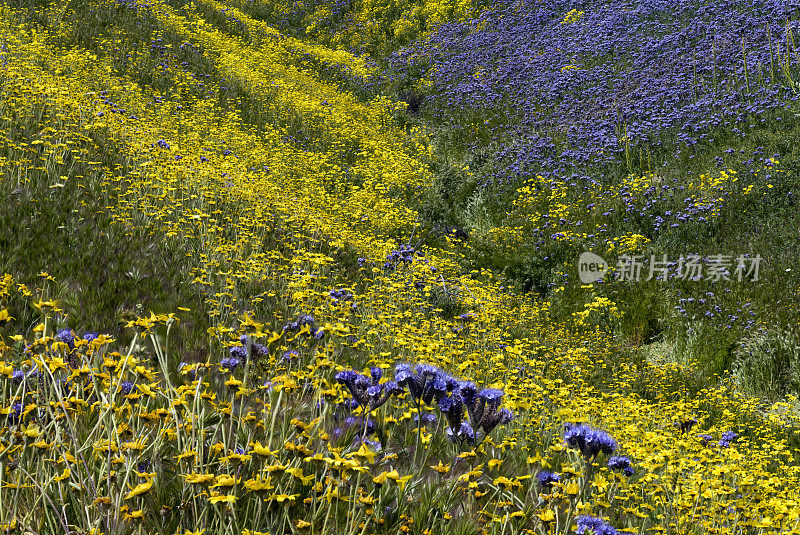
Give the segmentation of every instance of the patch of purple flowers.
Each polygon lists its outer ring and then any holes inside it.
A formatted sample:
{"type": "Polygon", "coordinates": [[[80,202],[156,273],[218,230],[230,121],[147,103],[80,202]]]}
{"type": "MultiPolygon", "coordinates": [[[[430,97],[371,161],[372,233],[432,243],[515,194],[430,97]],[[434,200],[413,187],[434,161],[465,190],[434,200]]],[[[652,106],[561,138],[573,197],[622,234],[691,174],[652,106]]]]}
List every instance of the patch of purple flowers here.
{"type": "Polygon", "coordinates": [[[87,342],[91,342],[98,338],[99,334],[92,332],[88,332],[90,333],[85,333],[82,338],[87,342]]]}
{"type": "Polygon", "coordinates": [[[628,476],[632,476],[635,472],[630,460],[627,456],[614,456],[609,459],[607,465],[610,469],[617,471],[621,471],[628,476]]]}
{"type": "MultiPolygon", "coordinates": [[[[740,134],[755,118],[796,98],[790,83],[782,83],[781,76],[757,78],[758,65],[770,65],[775,54],[786,58],[790,42],[787,31],[797,35],[800,25],[793,0],[716,1],[687,0],[678,4],[665,0],[638,2],[623,0],[581,2],[580,9],[585,12],[579,21],[563,24],[564,14],[577,6],[573,1],[561,0],[522,3],[505,0],[497,2],[475,19],[441,24],[431,37],[407,47],[391,58],[390,78],[402,79],[431,68],[433,85],[425,99],[425,108],[437,122],[464,130],[464,118],[479,117],[482,124],[491,125],[494,157],[500,165],[489,166],[479,179],[483,187],[510,188],[539,173],[547,178],[569,176],[572,171],[585,182],[594,171],[615,163],[629,146],[680,151],[713,140],[714,134],[722,126],[740,134]]],[[[788,53],[791,69],[796,69],[799,60],[788,53]]]]}
{"type": "Polygon", "coordinates": [[[411,264],[414,260],[415,255],[422,256],[421,252],[417,251],[414,247],[409,244],[400,245],[400,248],[392,251],[387,254],[384,267],[387,271],[393,271],[400,264],[406,265],[411,264]]]}
{"type": "Polygon", "coordinates": [[[347,370],[337,373],[335,377],[338,383],[345,385],[350,392],[355,402],[362,407],[369,407],[369,410],[375,410],[387,402],[391,395],[399,393],[403,390],[398,384],[393,381],[385,383],[380,383],[383,373],[381,369],[372,367],[370,377],[364,375],[353,370],[347,370]]]}
{"type": "Polygon", "coordinates": [[[553,484],[560,482],[560,475],[556,473],[544,470],[541,470],[537,475],[537,481],[539,485],[546,489],[551,488],[553,484]]]}
{"type": "Polygon", "coordinates": [[[233,356],[231,357],[222,359],[220,362],[220,369],[226,369],[232,373],[243,361],[237,357],[233,356]]]}
{"type": "Polygon", "coordinates": [[[709,434],[698,434],[698,438],[700,438],[702,446],[706,446],[713,440],[713,436],[709,434]]]}
{"type": "Polygon", "coordinates": [[[15,403],[11,405],[7,418],[10,424],[16,424],[20,422],[22,416],[23,408],[22,403],[15,403]]]}
{"type": "Polygon", "coordinates": [[[615,452],[617,448],[617,443],[608,433],[582,424],[577,425],[566,423],[565,428],[564,439],[567,445],[573,448],[579,449],[584,458],[588,460],[593,459],[602,452],[603,453],[609,455],[615,452]]]}
{"type": "Polygon", "coordinates": [[[396,366],[395,375],[398,385],[407,387],[418,406],[423,402],[429,405],[434,399],[445,416],[449,425],[448,434],[453,438],[467,439],[474,443],[475,430],[481,429],[486,436],[498,425],[507,423],[513,420],[513,413],[507,409],[499,410],[504,391],[495,389],[487,389],[479,391],[473,383],[459,380],[429,364],[419,364],[413,369],[406,362],[396,366]],[[469,415],[469,426],[467,430],[462,424],[465,412],[469,415]]]}
{"type": "Polygon", "coordinates": [[[315,336],[319,329],[316,324],[315,318],[311,315],[302,313],[298,315],[297,319],[288,323],[283,327],[283,331],[297,332],[302,330],[304,327],[308,327],[308,331],[310,335],[315,336]]]}
{"type": "Polygon", "coordinates": [[[739,435],[732,431],[727,431],[722,433],[721,437],[718,443],[720,447],[729,447],[731,443],[735,442],[738,439],[739,435]]]}
{"type": "Polygon", "coordinates": [[[334,303],[345,302],[353,301],[353,294],[349,290],[343,289],[332,289],[329,291],[329,295],[334,303]]]}
{"type": "Polygon", "coordinates": [[[583,515],[577,518],[577,526],[575,532],[578,535],[582,535],[588,532],[589,534],[598,535],[617,535],[618,531],[614,527],[607,523],[601,518],[587,515],[583,515]]]}
{"type": "Polygon", "coordinates": [[[75,346],[74,343],[75,338],[71,330],[67,328],[59,331],[55,336],[56,340],[64,343],[68,345],[73,350],[75,346]]]}

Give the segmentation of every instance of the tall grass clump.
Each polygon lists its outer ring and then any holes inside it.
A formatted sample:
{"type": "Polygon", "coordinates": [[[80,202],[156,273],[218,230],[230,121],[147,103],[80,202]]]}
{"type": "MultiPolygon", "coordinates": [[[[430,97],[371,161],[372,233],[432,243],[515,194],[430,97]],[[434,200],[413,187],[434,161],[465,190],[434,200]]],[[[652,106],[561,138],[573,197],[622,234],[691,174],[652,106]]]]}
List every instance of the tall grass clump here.
{"type": "Polygon", "coordinates": [[[793,133],[794,29],[788,4],[587,4],[579,9],[564,2],[352,4],[184,1],[93,0],[89,2],[10,2],[0,12],[0,498],[0,533],[163,534],[367,534],[796,533],[800,528],[800,419],[795,388],[797,291],[788,229],[796,224],[792,178],[797,158],[778,125],[793,133]],[[578,283],[576,258],[590,250],[610,264],[605,280],[578,283]],[[683,277],[688,255],[696,263],[717,263],[716,277],[683,277]],[[625,256],[638,258],[644,280],[623,280],[625,256]],[[762,271],[743,274],[733,263],[763,259],[762,271]],[[758,28],[741,40],[738,27],[758,28]]]}

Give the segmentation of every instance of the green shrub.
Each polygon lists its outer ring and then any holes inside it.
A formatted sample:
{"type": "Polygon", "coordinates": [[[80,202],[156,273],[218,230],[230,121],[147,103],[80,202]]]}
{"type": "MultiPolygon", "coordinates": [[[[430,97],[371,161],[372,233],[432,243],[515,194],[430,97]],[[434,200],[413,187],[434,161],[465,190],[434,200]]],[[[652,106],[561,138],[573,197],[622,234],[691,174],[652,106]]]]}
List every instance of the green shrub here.
{"type": "Polygon", "coordinates": [[[734,360],[732,364],[732,374],[739,388],[745,393],[774,401],[788,394],[797,395],[800,391],[800,340],[795,333],[787,331],[768,331],[757,333],[744,339],[734,352],[734,360]]]}

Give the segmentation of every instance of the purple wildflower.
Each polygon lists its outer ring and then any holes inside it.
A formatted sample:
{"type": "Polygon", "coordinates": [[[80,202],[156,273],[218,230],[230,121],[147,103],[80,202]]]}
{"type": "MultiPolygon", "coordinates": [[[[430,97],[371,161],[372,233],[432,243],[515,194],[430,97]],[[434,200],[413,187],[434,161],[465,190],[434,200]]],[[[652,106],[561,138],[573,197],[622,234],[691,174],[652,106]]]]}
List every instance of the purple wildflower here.
{"type": "Polygon", "coordinates": [[[582,535],[588,531],[594,535],[617,535],[617,530],[600,518],[586,515],[581,515],[577,521],[577,528],[574,532],[578,535],[582,535]]]}
{"type": "Polygon", "coordinates": [[[537,480],[540,486],[544,488],[550,488],[554,484],[560,482],[560,475],[556,473],[544,470],[541,470],[537,475],[537,480]]]}
{"type": "Polygon", "coordinates": [[[586,459],[594,459],[600,452],[610,455],[617,449],[617,442],[606,432],[583,425],[576,425],[564,424],[568,426],[564,435],[565,442],[571,447],[579,449],[586,459]]]}
{"type": "Polygon", "coordinates": [[[71,330],[67,328],[68,329],[63,329],[59,331],[56,335],[56,340],[64,343],[68,345],[70,349],[74,349],[75,345],[74,344],[74,336],[71,330]]]}
{"type": "Polygon", "coordinates": [[[629,477],[634,474],[634,470],[631,464],[630,459],[626,456],[613,456],[608,461],[607,466],[613,470],[620,471],[624,472],[629,477]]]}

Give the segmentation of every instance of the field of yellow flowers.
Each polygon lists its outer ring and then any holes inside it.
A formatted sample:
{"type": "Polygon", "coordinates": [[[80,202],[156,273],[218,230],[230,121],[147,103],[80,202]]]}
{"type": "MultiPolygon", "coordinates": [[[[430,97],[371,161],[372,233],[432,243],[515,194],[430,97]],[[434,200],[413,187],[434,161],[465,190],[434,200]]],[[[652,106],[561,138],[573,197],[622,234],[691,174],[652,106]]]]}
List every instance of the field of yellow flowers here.
{"type": "MultiPolygon", "coordinates": [[[[800,412],[792,395],[768,402],[741,394],[727,377],[709,383],[697,361],[676,364],[644,356],[609,330],[619,318],[618,304],[588,286],[574,314],[554,314],[556,301],[522,293],[491,268],[470,269],[458,238],[432,230],[420,213],[442,159],[426,129],[402,127],[396,119],[408,107],[380,93],[381,67],[368,57],[335,47],[359,33],[311,39],[332,13],[321,8],[303,18],[309,39],[289,35],[251,14],[253,2],[97,0],[82,2],[5,1],[0,16],[0,171],[5,233],[0,235],[0,431],[0,533],[147,534],[569,534],[800,533],[800,412]]],[[[420,2],[416,4],[359,5],[354,21],[365,23],[362,39],[386,49],[383,26],[414,40],[442,22],[476,16],[484,6],[420,2]],[[370,15],[380,8],[404,13],[370,15]]],[[[521,246],[537,222],[524,215],[537,211],[577,218],[566,181],[552,187],[542,179],[527,184],[509,207],[509,218],[482,236],[511,251],[521,246]]],[[[736,174],[723,171],[703,175],[686,185],[708,203],[736,174]]],[[[626,252],[648,242],[642,235],[621,233],[608,242],[626,252]]],[[[623,184],[625,195],[641,195],[656,179],[647,174],[623,184]]],[[[291,15],[290,4],[260,8],[291,15]]],[[[590,195],[619,196],[599,186],[590,195]]]]}

